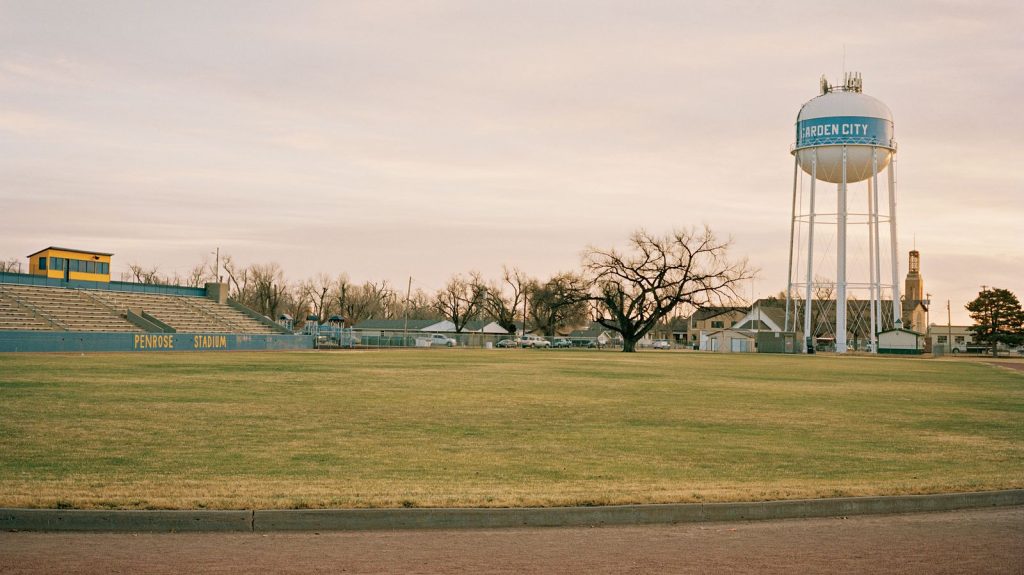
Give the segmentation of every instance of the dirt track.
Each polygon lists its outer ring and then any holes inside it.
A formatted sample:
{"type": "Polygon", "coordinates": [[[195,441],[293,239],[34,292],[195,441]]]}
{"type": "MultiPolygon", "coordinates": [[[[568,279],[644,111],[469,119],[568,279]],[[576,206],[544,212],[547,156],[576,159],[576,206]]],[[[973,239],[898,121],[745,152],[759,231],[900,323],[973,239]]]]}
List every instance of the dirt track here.
{"type": "Polygon", "coordinates": [[[301,534],[100,534],[0,533],[0,573],[519,573],[923,573],[1024,573],[1024,507],[926,514],[664,526],[463,531],[455,530],[301,534]]]}

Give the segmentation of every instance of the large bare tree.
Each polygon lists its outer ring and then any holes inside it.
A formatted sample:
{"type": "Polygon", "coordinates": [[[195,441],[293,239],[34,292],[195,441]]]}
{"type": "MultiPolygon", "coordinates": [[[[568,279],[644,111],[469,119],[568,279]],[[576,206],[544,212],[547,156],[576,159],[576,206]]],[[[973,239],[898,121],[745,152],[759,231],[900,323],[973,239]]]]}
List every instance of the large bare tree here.
{"type": "Polygon", "coordinates": [[[641,229],[631,234],[629,251],[589,247],[584,255],[584,267],[593,283],[592,299],[599,315],[596,319],[603,326],[621,334],[624,342],[623,351],[634,352],[637,342],[680,304],[699,306],[718,305],[737,298],[741,282],[752,277],[745,260],[732,261],[726,256],[730,241],[719,241],[709,228],[677,231],[659,237],[641,229]]]}
{"type": "Polygon", "coordinates": [[[555,336],[558,329],[578,325],[586,321],[588,317],[589,283],[577,273],[560,273],[542,284],[533,284],[529,292],[529,311],[535,325],[547,336],[555,336]]]}
{"type": "Polygon", "coordinates": [[[445,319],[449,320],[454,324],[456,333],[461,333],[468,322],[477,316],[482,306],[484,298],[484,293],[481,280],[478,273],[473,272],[468,279],[459,274],[454,275],[445,286],[435,294],[434,307],[445,319]]]}

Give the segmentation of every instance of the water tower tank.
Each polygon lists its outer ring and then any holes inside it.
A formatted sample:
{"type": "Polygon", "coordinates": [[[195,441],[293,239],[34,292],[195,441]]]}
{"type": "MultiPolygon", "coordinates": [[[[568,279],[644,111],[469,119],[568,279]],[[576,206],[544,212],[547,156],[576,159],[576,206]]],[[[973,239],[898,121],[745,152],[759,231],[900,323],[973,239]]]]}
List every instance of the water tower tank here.
{"type": "Polygon", "coordinates": [[[894,149],[892,113],[886,105],[877,99],[859,92],[859,82],[847,83],[850,89],[843,91],[831,89],[803,105],[798,115],[796,141],[793,151],[798,157],[800,166],[806,173],[815,175],[818,180],[837,184],[843,182],[842,163],[843,145],[847,146],[847,183],[863,181],[872,175],[873,153],[877,162],[876,171],[882,171],[888,164],[894,149]],[[811,164],[816,152],[816,166],[811,164]]]}

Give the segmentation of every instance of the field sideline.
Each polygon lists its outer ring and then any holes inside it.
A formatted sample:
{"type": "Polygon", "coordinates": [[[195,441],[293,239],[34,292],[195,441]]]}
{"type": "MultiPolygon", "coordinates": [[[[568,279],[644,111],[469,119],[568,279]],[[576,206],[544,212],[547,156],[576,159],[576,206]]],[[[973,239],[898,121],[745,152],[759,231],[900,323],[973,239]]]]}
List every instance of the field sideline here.
{"type": "Polygon", "coordinates": [[[973,361],[875,357],[726,355],[679,352],[615,353],[535,350],[410,350],[401,352],[144,354],[0,354],[0,507],[134,508],[139,509],[496,506],[537,506],[754,500],[971,491],[1024,487],[1024,374],[973,361]]]}

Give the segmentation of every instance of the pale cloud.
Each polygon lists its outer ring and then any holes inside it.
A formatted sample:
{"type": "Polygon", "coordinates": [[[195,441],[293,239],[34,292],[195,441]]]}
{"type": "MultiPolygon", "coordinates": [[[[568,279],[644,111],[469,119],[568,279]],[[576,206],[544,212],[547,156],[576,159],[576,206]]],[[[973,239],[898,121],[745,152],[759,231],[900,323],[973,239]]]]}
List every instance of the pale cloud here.
{"type": "Polygon", "coordinates": [[[12,258],[50,244],[76,244],[119,253],[115,262],[148,262],[184,272],[217,245],[243,262],[278,261],[295,280],[321,271],[401,283],[411,274],[422,289],[435,289],[452,273],[476,269],[496,275],[505,263],[541,276],[574,267],[584,246],[618,244],[636,227],[660,230],[705,223],[735,239],[734,249],[762,270],[756,289],[762,296],[784,288],[788,244],[792,125],[801,104],[816,95],[818,75],[840,76],[845,45],[848,69],[864,73],[866,91],[886,102],[894,112],[900,151],[900,251],[917,239],[930,290],[965,302],[988,275],[1006,280],[1008,288],[1023,291],[1020,275],[991,269],[998,261],[1019,263],[1024,115],[1015,113],[1024,91],[1024,42],[1018,30],[1024,11],[1017,2],[701,2],[447,2],[41,2],[0,4],[0,134],[0,204],[20,217],[5,227],[0,249],[12,258]]]}

